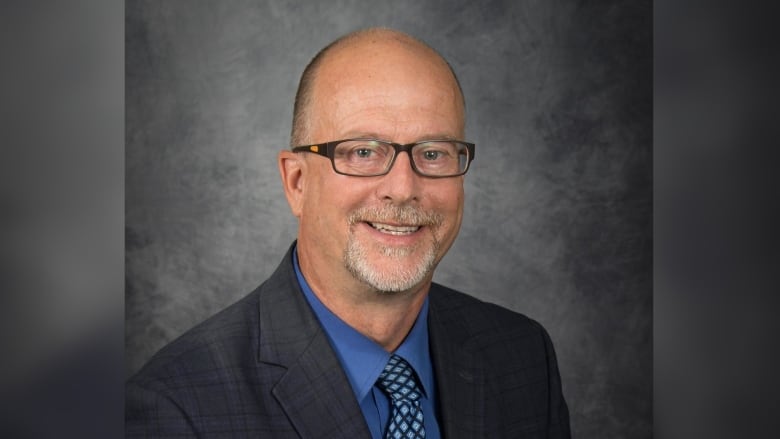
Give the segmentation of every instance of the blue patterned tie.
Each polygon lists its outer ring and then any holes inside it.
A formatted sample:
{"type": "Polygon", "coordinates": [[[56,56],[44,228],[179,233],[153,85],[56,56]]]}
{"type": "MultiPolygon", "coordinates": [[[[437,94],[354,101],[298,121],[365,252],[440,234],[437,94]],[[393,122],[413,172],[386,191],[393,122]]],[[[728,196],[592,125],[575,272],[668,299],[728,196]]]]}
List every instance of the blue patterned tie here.
{"type": "Polygon", "coordinates": [[[425,438],[425,432],[423,424],[423,414],[420,405],[420,392],[413,369],[404,359],[393,354],[377,380],[377,385],[391,398],[392,406],[391,418],[385,435],[385,439],[412,439],[425,438]]]}

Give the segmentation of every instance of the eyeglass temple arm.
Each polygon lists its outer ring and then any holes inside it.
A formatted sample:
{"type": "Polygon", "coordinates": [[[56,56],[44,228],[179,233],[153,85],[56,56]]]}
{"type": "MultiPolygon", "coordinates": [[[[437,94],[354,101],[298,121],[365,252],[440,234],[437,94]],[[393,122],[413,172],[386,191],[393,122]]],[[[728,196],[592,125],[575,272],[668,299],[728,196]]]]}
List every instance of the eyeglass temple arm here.
{"type": "Polygon", "coordinates": [[[293,147],[292,150],[294,152],[310,152],[327,157],[328,157],[328,147],[331,143],[326,143],[324,144],[318,144],[301,146],[293,147]]]}

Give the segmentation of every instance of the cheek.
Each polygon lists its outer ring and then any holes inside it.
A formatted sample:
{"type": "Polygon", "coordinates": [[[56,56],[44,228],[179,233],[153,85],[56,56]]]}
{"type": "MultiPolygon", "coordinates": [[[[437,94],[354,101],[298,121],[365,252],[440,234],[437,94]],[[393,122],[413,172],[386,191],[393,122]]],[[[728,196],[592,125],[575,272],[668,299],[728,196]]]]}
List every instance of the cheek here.
{"type": "Polygon", "coordinates": [[[310,222],[327,235],[335,235],[344,233],[348,228],[348,218],[351,212],[360,205],[361,194],[355,193],[356,187],[338,176],[328,176],[314,181],[310,190],[311,195],[307,200],[306,213],[310,222]]]}
{"type": "Polygon", "coordinates": [[[434,209],[445,216],[445,220],[443,226],[446,229],[441,232],[456,236],[460,226],[462,218],[464,201],[464,194],[461,184],[454,187],[448,187],[444,190],[438,191],[438,196],[434,198],[434,209]]]}
{"type": "Polygon", "coordinates": [[[452,212],[457,212],[458,216],[462,213],[464,201],[464,192],[462,183],[454,184],[452,185],[445,188],[447,189],[442,191],[442,202],[446,207],[446,209],[452,212]]]}

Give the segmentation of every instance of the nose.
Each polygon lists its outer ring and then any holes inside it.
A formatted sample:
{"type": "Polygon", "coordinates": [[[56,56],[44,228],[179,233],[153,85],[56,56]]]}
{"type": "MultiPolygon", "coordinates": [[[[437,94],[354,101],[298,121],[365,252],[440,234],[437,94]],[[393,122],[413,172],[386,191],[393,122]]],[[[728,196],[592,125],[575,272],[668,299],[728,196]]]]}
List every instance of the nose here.
{"type": "Polygon", "coordinates": [[[421,182],[420,176],[416,174],[412,168],[410,156],[408,152],[400,152],[396,158],[392,167],[388,173],[382,176],[377,191],[379,198],[384,201],[389,201],[395,204],[402,204],[418,200],[421,182]]]}

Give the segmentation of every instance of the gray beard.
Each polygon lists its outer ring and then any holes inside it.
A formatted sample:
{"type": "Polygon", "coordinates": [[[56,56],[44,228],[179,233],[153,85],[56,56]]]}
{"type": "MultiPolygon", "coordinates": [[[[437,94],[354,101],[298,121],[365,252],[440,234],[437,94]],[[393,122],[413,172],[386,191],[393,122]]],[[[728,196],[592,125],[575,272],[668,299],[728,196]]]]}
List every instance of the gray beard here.
{"type": "MultiPolygon", "coordinates": [[[[383,247],[379,250],[383,255],[399,262],[399,264],[390,263],[389,267],[376,267],[369,264],[367,256],[369,249],[364,246],[350,235],[344,254],[344,264],[347,270],[357,279],[379,292],[386,293],[395,293],[409,290],[422,282],[425,278],[431,274],[436,264],[436,256],[441,244],[434,238],[430,245],[423,244],[427,247],[420,262],[413,267],[403,268],[400,262],[420,248],[418,246],[401,248],[391,247],[383,247]]],[[[411,223],[422,224],[435,227],[442,223],[441,215],[422,213],[413,208],[403,207],[389,207],[381,209],[362,209],[352,214],[350,220],[351,225],[367,219],[375,221],[385,220],[391,218],[404,223],[411,223]]]]}
{"type": "MultiPolygon", "coordinates": [[[[434,269],[437,250],[439,246],[435,240],[426,250],[421,261],[415,266],[408,268],[401,268],[401,264],[393,264],[385,270],[372,266],[368,261],[367,250],[354,239],[350,238],[344,257],[345,268],[356,278],[379,292],[386,293],[395,293],[409,290],[423,281],[434,269]]],[[[382,247],[381,252],[384,256],[399,260],[409,256],[416,248],[392,248],[382,247]]]]}

